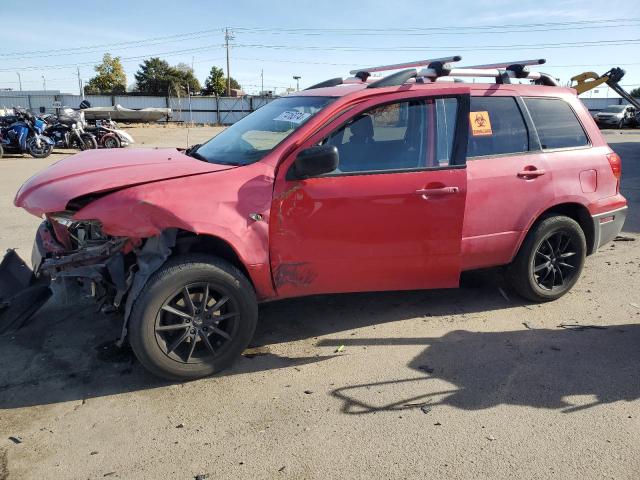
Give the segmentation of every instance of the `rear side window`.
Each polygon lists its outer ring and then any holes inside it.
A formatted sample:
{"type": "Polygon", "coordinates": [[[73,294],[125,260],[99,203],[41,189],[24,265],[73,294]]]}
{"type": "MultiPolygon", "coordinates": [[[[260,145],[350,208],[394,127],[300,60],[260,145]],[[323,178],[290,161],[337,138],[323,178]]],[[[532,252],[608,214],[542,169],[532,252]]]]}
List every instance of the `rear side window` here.
{"type": "Polygon", "coordinates": [[[527,128],[521,112],[514,97],[471,97],[467,157],[489,156],[521,153],[529,150],[529,140],[527,128]]]}
{"type": "Polygon", "coordinates": [[[589,143],[588,139],[583,129],[571,107],[564,100],[549,98],[528,98],[524,100],[529,111],[539,136],[542,149],[571,148],[587,146],[589,143]]]}

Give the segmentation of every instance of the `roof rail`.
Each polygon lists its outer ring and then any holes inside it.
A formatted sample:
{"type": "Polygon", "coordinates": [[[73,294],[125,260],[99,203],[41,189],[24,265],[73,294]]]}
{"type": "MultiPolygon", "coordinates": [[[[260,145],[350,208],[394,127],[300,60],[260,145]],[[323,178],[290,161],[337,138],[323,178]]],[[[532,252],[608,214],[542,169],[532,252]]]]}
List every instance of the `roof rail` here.
{"type": "Polygon", "coordinates": [[[547,63],[545,59],[534,59],[532,60],[514,61],[490,64],[478,65],[463,67],[461,68],[484,69],[506,69],[514,65],[526,65],[524,66],[533,65],[538,65],[547,63]]]}
{"type": "Polygon", "coordinates": [[[411,78],[417,77],[417,70],[414,68],[409,68],[392,74],[384,77],[368,85],[367,88],[379,88],[391,86],[397,86],[402,85],[407,82],[411,78]]]}
{"type": "Polygon", "coordinates": [[[355,77],[344,79],[336,78],[325,81],[308,88],[306,90],[338,85],[345,83],[366,83],[370,77],[372,72],[381,72],[395,70],[401,70],[367,84],[368,88],[377,88],[402,85],[414,77],[417,82],[434,81],[441,77],[482,77],[493,78],[497,84],[510,84],[512,78],[532,80],[537,85],[559,86],[558,82],[551,76],[540,72],[533,72],[528,69],[529,65],[541,65],[546,63],[546,59],[534,59],[478,65],[458,68],[451,67],[451,63],[461,61],[461,55],[446,57],[355,69],[349,72],[355,77]],[[420,71],[415,67],[424,67],[420,71]]]}
{"type": "Polygon", "coordinates": [[[394,70],[405,69],[413,67],[417,67],[426,66],[432,63],[437,62],[446,63],[457,62],[461,60],[462,56],[451,56],[441,58],[431,59],[394,64],[371,67],[354,69],[349,72],[349,73],[354,75],[360,72],[366,72],[370,73],[394,70]]]}
{"type": "Polygon", "coordinates": [[[343,84],[343,79],[340,77],[336,77],[313,85],[305,89],[306,90],[335,86],[343,84]]]}
{"type": "Polygon", "coordinates": [[[393,70],[404,67],[405,69],[387,76],[368,85],[368,88],[378,88],[390,86],[398,86],[406,83],[409,79],[421,76],[415,68],[406,68],[411,67],[425,66],[428,68],[422,72],[427,70],[435,76],[447,76],[451,70],[450,62],[456,62],[461,60],[462,56],[453,56],[435,59],[410,62],[402,64],[395,64],[375,67],[371,67],[367,69],[353,70],[350,73],[356,72],[356,77],[360,78],[366,81],[371,72],[375,72],[393,70]]]}

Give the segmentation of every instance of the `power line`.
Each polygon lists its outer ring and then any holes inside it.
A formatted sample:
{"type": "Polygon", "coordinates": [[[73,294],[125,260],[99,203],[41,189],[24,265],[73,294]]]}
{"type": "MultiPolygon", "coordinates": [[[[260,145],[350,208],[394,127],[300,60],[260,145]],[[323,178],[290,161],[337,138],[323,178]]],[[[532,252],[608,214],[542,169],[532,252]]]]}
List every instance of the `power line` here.
{"type": "Polygon", "coordinates": [[[18,52],[0,53],[0,57],[4,57],[17,56],[22,57],[26,55],[41,54],[49,55],[54,54],[58,55],[62,52],[78,52],[82,53],[83,50],[94,49],[100,49],[132,45],[135,47],[141,46],[145,43],[154,42],[161,43],[180,40],[184,40],[184,37],[197,36],[195,35],[206,36],[216,33],[219,33],[221,29],[212,29],[185,33],[145,39],[141,40],[94,45],[75,47],[71,47],[43,50],[24,51],[18,52]]]}
{"type": "Polygon", "coordinates": [[[594,47],[618,45],[628,45],[640,43],[640,38],[636,39],[625,39],[571,42],[553,43],[535,43],[503,45],[502,44],[494,45],[482,45],[469,47],[465,46],[419,46],[367,47],[339,46],[280,45],[258,44],[235,44],[234,46],[240,48],[257,48],[281,50],[281,49],[294,50],[308,50],[358,52],[375,51],[375,52],[384,51],[444,51],[442,50],[454,51],[508,50],[517,49],[533,50],[537,49],[587,47],[594,47]]]}
{"type": "MultiPolygon", "coordinates": [[[[590,28],[618,28],[628,26],[638,26],[634,23],[640,21],[638,17],[624,18],[578,21],[519,24],[454,26],[411,27],[403,28],[284,28],[234,27],[234,30],[250,33],[305,34],[318,35],[325,33],[345,35],[398,34],[432,35],[441,32],[448,32],[464,35],[480,33],[520,33],[526,30],[501,31],[499,30],[526,28],[536,29],[554,27],[562,27],[553,30],[564,30],[590,28]]],[[[201,38],[223,31],[222,27],[210,29],[121,42],[97,44],[84,46],[39,50],[0,53],[0,57],[9,58],[14,57],[27,58],[37,58],[37,56],[64,55],[83,53],[89,50],[116,48],[124,49],[201,38]]]]}
{"type": "MultiPolygon", "coordinates": [[[[123,64],[131,61],[155,57],[181,55],[179,54],[191,53],[208,50],[215,48],[221,48],[224,46],[220,44],[214,44],[205,46],[187,49],[169,51],[130,57],[123,57],[120,59],[123,64]]],[[[94,66],[100,63],[100,61],[93,61],[91,62],[74,63],[53,65],[39,65],[19,67],[0,68],[0,72],[33,70],[46,70],[70,68],[74,69],[79,66],[94,66]]]]}
{"type": "Polygon", "coordinates": [[[383,31],[297,31],[275,30],[238,29],[241,33],[248,34],[253,34],[315,36],[321,36],[329,34],[344,36],[430,36],[453,35],[458,36],[463,35],[529,33],[594,29],[636,27],[640,26],[640,23],[620,23],[622,24],[575,26],[560,26],[556,28],[532,28],[503,30],[457,31],[409,31],[401,29],[390,29],[383,31]]]}

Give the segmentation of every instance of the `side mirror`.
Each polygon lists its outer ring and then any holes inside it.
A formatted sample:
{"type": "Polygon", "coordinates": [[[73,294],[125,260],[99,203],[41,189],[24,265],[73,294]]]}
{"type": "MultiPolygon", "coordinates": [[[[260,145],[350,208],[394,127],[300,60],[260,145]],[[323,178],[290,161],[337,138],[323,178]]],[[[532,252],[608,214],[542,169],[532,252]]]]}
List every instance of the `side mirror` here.
{"type": "Polygon", "coordinates": [[[310,147],[304,150],[299,153],[294,163],[294,167],[289,172],[291,179],[303,179],[331,172],[338,167],[339,159],[339,154],[337,148],[332,145],[322,145],[310,147]]]}

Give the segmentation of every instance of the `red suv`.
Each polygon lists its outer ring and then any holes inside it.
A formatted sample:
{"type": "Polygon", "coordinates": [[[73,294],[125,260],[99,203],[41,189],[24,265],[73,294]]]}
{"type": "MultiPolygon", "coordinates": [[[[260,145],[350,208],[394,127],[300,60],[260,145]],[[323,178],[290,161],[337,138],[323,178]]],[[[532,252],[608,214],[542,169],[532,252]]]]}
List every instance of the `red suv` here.
{"type": "Polygon", "coordinates": [[[555,300],[572,288],[581,273],[585,257],[616,236],[622,228],[627,206],[619,190],[621,165],[573,90],[559,87],[546,75],[529,72],[524,64],[484,66],[457,70],[442,61],[429,61],[379,79],[370,78],[371,72],[399,67],[360,69],[352,79],[334,79],[267,104],[207,142],[189,149],[92,150],[68,157],[27,181],[18,193],[14,204],[46,218],[37,235],[32,263],[37,276],[78,277],[106,307],[123,311],[122,341],[127,337],[141,363],[157,375],[174,379],[202,377],[227,367],[250,342],[258,318],[258,302],[312,294],[457,287],[462,271],[505,265],[513,289],[533,302],[555,300]],[[497,83],[486,84],[451,82],[453,76],[494,77],[497,83]],[[511,84],[513,77],[534,79],[535,85],[511,84]]]}

